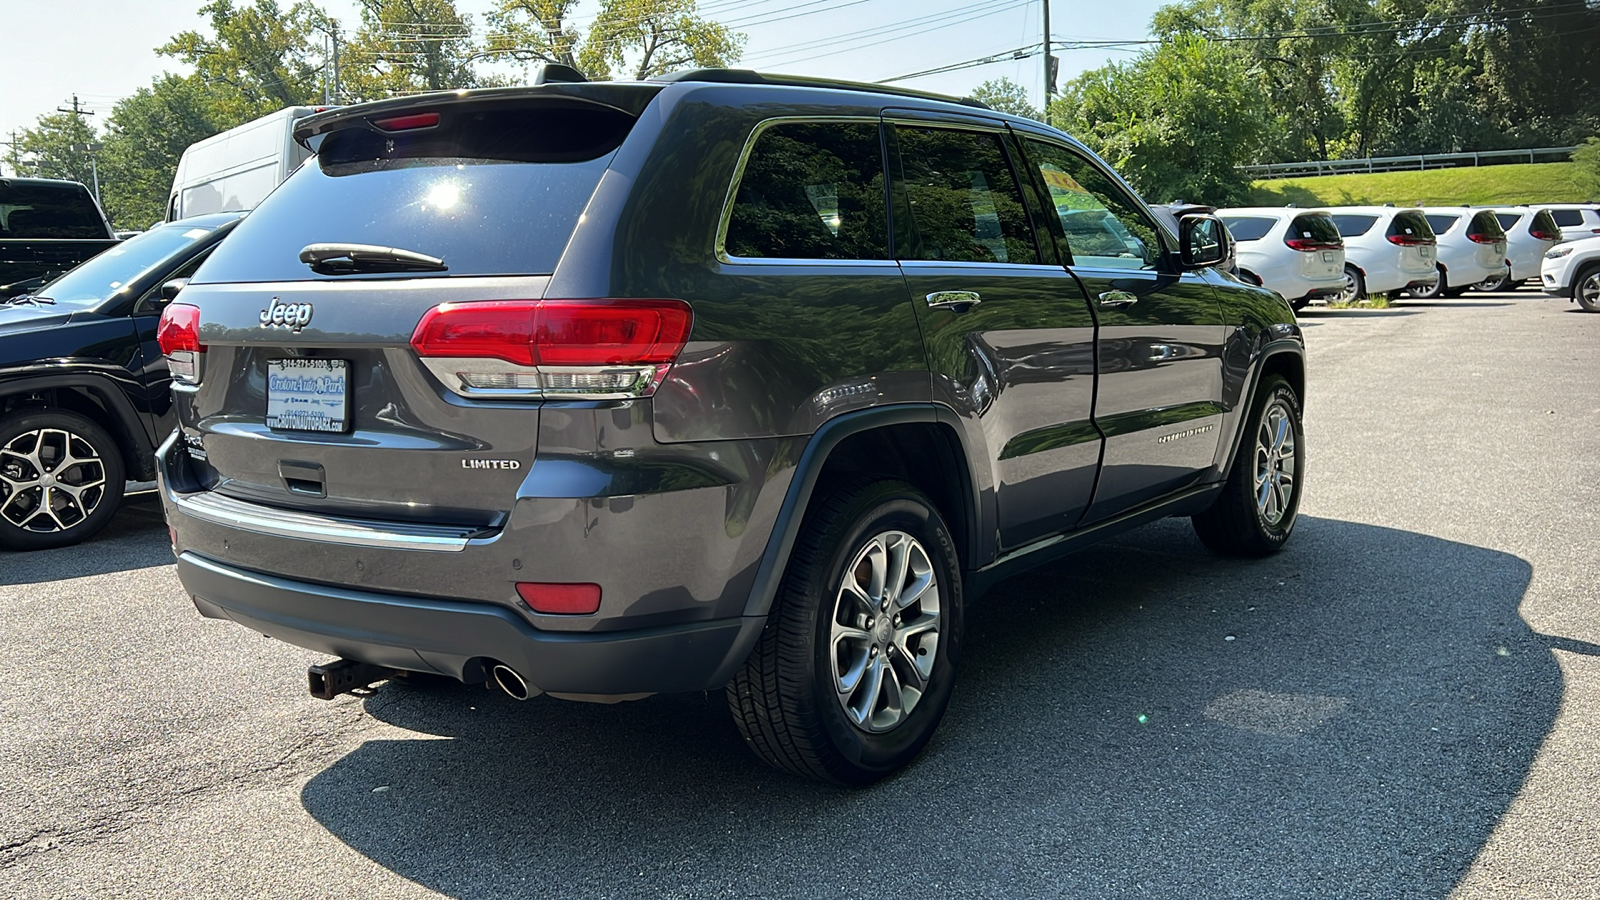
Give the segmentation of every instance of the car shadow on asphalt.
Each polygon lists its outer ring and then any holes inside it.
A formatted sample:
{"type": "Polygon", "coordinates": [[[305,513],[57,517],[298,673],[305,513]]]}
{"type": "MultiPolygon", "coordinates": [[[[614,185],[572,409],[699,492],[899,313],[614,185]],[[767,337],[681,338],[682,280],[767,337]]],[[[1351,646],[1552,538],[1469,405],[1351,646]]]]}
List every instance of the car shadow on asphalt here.
{"type": "Polygon", "coordinates": [[[1455,886],[1518,791],[1562,698],[1552,638],[1533,634],[1517,614],[1532,568],[1513,555],[1405,531],[1306,517],[1287,551],[1259,562],[1218,559],[1204,550],[1181,519],[1157,523],[1001,585],[970,610],[960,681],[949,713],[924,756],[899,776],[858,791],[817,786],[766,768],[744,749],[717,693],[658,697],[610,707],[539,698],[522,704],[480,688],[385,685],[364,702],[372,717],[423,734],[411,739],[371,740],[313,777],[301,791],[304,808],[335,837],[404,878],[452,896],[1182,896],[1443,896],[1455,886]]]}
{"type": "Polygon", "coordinates": [[[1307,308],[1296,312],[1297,319],[1329,317],[1329,318],[1401,317],[1420,314],[1421,309],[1397,309],[1392,306],[1387,308],[1379,309],[1346,308],[1342,309],[1319,309],[1307,308]]]}
{"type": "Polygon", "coordinates": [[[144,568],[173,563],[173,556],[158,496],[151,491],[128,496],[116,514],[102,531],[84,543],[64,548],[23,552],[0,550],[0,586],[49,582],[144,568]]]}

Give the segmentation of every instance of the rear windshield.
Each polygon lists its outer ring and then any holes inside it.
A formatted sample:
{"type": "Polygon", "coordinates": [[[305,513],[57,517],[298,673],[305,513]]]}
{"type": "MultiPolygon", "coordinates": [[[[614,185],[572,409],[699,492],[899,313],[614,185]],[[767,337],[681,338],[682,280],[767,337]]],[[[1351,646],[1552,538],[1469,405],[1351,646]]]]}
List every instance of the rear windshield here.
{"type": "Polygon", "coordinates": [[[1342,236],[1337,226],[1329,215],[1321,213],[1308,213],[1299,215],[1291,222],[1288,234],[1288,238],[1297,238],[1327,244],[1342,244],[1342,236]]]}
{"type": "Polygon", "coordinates": [[[1405,211],[1395,215],[1391,223],[1387,233],[1392,236],[1407,236],[1432,240],[1437,235],[1432,229],[1427,218],[1421,213],[1417,211],[1405,211]]]}
{"type": "Polygon", "coordinates": [[[1270,231],[1277,220],[1269,217],[1224,216],[1222,220],[1235,240],[1241,242],[1260,240],[1270,231]]]}
{"type": "Polygon", "coordinates": [[[1529,227],[1529,232],[1542,240],[1555,239],[1560,239],[1560,229],[1548,210],[1539,210],[1535,214],[1529,227]]]}
{"type": "Polygon", "coordinates": [[[1458,214],[1427,214],[1426,219],[1435,235],[1441,235],[1450,231],[1462,217],[1458,214]]]}
{"type": "Polygon", "coordinates": [[[1369,231],[1377,221],[1378,217],[1373,215],[1349,214],[1334,214],[1330,216],[1340,234],[1344,237],[1354,237],[1363,235],[1369,231]]]}
{"type": "Polygon", "coordinates": [[[1495,213],[1495,217],[1503,229],[1510,230],[1520,219],[1522,214],[1512,213],[1495,213]]]}
{"type": "Polygon", "coordinates": [[[1467,233],[1471,235],[1485,235],[1500,238],[1505,237],[1505,231],[1495,215],[1488,211],[1480,211],[1471,218],[1467,233]]]}
{"type": "Polygon", "coordinates": [[[0,238],[111,239],[110,234],[91,196],[83,186],[75,183],[49,184],[25,184],[0,180],[0,238]]]}
{"type": "Polygon", "coordinates": [[[585,206],[634,119],[608,108],[568,107],[445,110],[439,125],[388,133],[357,125],[330,133],[318,147],[318,153],[263,202],[197,272],[194,281],[215,283],[324,279],[299,260],[301,249],[313,243],[349,243],[398,248],[442,259],[447,269],[441,272],[363,273],[354,278],[552,274],[585,206]]]}

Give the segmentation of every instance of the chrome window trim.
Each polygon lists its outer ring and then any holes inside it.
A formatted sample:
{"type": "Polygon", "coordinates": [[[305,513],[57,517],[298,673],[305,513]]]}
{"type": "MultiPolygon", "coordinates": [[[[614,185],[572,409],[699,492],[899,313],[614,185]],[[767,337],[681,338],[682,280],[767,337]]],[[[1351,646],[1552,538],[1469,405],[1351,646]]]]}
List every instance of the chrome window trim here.
{"type": "MultiPolygon", "coordinates": [[[[742,149],[726,194],[715,239],[715,258],[723,264],[838,265],[894,265],[894,259],[877,260],[750,257],[733,256],[727,252],[725,243],[737,194],[755,145],[764,134],[773,127],[792,124],[819,124],[840,123],[881,125],[884,120],[878,116],[782,116],[761,120],[753,128],[742,149]]],[[[886,243],[888,223],[886,219],[884,223],[886,243]]]]}
{"type": "Polygon", "coordinates": [[[257,534],[293,539],[371,548],[444,552],[462,552],[473,538],[489,536],[485,529],[468,526],[451,526],[385,522],[326,516],[259,505],[213,492],[184,495],[169,492],[169,497],[181,512],[194,518],[257,534]]]}

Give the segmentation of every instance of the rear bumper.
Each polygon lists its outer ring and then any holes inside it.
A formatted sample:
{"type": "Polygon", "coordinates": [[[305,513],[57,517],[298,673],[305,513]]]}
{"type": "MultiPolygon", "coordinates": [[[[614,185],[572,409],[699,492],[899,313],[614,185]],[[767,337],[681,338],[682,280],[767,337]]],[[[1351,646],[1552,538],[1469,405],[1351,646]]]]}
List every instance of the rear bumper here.
{"type": "Polygon", "coordinates": [[[432,672],[476,683],[483,679],[487,663],[500,662],[516,670],[532,686],[547,692],[602,695],[708,690],[722,686],[750,653],[765,621],[763,617],[743,617],[660,628],[594,633],[540,632],[508,610],[493,604],[419,598],[319,585],[246,571],[185,551],[177,561],[179,579],[202,615],[231,620],[275,639],[334,656],[410,671],[432,672]]]}

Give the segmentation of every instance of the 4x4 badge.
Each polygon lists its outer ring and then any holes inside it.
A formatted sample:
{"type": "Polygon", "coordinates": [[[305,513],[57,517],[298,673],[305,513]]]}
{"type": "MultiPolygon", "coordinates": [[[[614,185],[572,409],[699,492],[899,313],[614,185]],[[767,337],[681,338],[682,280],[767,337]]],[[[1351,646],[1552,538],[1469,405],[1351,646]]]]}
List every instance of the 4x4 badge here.
{"type": "Polygon", "coordinates": [[[275,296],[259,316],[260,325],[267,327],[289,327],[293,332],[298,332],[311,321],[313,310],[312,303],[283,303],[275,296]]]}

